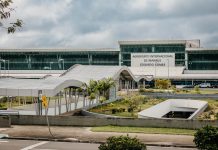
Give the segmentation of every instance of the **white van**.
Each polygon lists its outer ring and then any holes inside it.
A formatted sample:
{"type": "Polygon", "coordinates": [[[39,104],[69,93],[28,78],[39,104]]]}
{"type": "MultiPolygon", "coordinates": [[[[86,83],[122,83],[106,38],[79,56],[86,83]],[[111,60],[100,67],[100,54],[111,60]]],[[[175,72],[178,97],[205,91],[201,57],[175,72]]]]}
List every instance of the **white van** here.
{"type": "Polygon", "coordinates": [[[209,83],[202,83],[198,85],[200,89],[201,88],[207,88],[211,87],[211,84],[209,83]]]}

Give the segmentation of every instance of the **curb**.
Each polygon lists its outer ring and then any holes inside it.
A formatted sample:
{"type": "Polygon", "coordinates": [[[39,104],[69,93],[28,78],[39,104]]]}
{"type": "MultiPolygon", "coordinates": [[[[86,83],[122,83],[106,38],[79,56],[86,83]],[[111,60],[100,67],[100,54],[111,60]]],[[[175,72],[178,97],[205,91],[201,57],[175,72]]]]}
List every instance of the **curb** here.
{"type": "MultiPolygon", "coordinates": [[[[45,138],[40,138],[24,137],[5,137],[1,139],[3,139],[21,140],[29,140],[44,141],[62,142],[66,142],[81,143],[85,143],[98,144],[102,144],[106,142],[92,141],[81,140],[70,138],[65,139],[61,139],[45,138]]],[[[145,146],[151,146],[166,147],[172,147],[187,148],[196,148],[196,146],[190,145],[184,145],[168,144],[164,144],[148,143],[143,143],[147,145],[145,146]]]]}

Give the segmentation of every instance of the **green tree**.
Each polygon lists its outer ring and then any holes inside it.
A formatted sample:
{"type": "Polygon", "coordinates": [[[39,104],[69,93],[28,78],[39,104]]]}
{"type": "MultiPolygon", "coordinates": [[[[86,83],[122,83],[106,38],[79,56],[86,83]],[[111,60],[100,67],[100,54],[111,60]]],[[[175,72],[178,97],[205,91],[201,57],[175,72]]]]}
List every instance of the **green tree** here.
{"type": "Polygon", "coordinates": [[[93,100],[96,98],[96,94],[98,90],[97,88],[98,82],[94,80],[90,80],[88,84],[84,83],[82,86],[82,88],[85,92],[86,93],[85,96],[88,96],[89,101],[89,105],[91,105],[91,101],[93,104],[93,100]]]}
{"type": "Polygon", "coordinates": [[[145,99],[145,97],[141,95],[133,95],[129,97],[127,97],[126,101],[127,99],[128,108],[128,112],[131,112],[132,117],[134,114],[134,112],[137,108],[138,110],[139,105],[142,104],[145,99]]]}
{"type": "Polygon", "coordinates": [[[208,126],[206,126],[202,128],[197,131],[194,136],[194,141],[196,145],[197,148],[201,150],[218,150],[218,128],[216,127],[208,126]]]}
{"type": "Polygon", "coordinates": [[[106,78],[104,79],[99,81],[99,85],[98,85],[101,90],[100,92],[102,92],[102,95],[107,99],[109,99],[109,91],[112,87],[116,87],[114,86],[116,85],[114,80],[112,79],[114,78],[106,78]]]}
{"type": "Polygon", "coordinates": [[[11,23],[7,25],[8,24],[4,23],[4,20],[9,19],[11,15],[11,12],[15,10],[12,7],[11,9],[11,4],[14,2],[11,0],[0,0],[0,27],[7,29],[7,32],[10,33],[14,33],[17,29],[21,28],[23,23],[22,20],[18,19],[14,22],[11,22],[11,23]]]}
{"type": "Polygon", "coordinates": [[[198,94],[200,94],[200,90],[199,86],[195,86],[194,89],[194,91],[198,94]]]}

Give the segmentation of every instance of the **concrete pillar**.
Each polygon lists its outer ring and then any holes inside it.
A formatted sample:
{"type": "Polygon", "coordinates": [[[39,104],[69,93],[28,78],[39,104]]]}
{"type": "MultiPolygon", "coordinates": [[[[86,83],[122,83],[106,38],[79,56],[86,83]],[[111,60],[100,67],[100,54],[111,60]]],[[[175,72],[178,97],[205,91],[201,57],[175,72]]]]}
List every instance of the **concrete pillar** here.
{"type": "Polygon", "coordinates": [[[139,89],[139,80],[137,83],[137,89],[139,89]]]}
{"type": "Polygon", "coordinates": [[[39,114],[37,115],[42,115],[42,100],[41,102],[42,94],[42,90],[39,90],[38,93],[38,103],[37,101],[38,106],[38,110],[39,114]]]}

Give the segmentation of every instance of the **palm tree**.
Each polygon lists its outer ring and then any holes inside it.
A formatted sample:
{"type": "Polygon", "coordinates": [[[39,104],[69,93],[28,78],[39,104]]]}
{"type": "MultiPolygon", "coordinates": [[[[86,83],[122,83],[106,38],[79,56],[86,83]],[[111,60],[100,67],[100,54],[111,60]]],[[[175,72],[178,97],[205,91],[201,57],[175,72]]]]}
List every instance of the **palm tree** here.
{"type": "Polygon", "coordinates": [[[90,105],[92,101],[93,104],[95,97],[96,99],[96,94],[98,90],[97,88],[98,82],[94,80],[90,80],[89,83],[89,84],[84,83],[82,86],[82,87],[86,93],[85,97],[88,96],[88,97],[90,101],[89,100],[89,105],[90,105]]]}
{"type": "Polygon", "coordinates": [[[103,79],[103,83],[102,87],[103,91],[103,96],[107,99],[109,99],[109,91],[113,86],[114,88],[116,84],[113,78],[105,78],[107,79],[103,79]]]}

